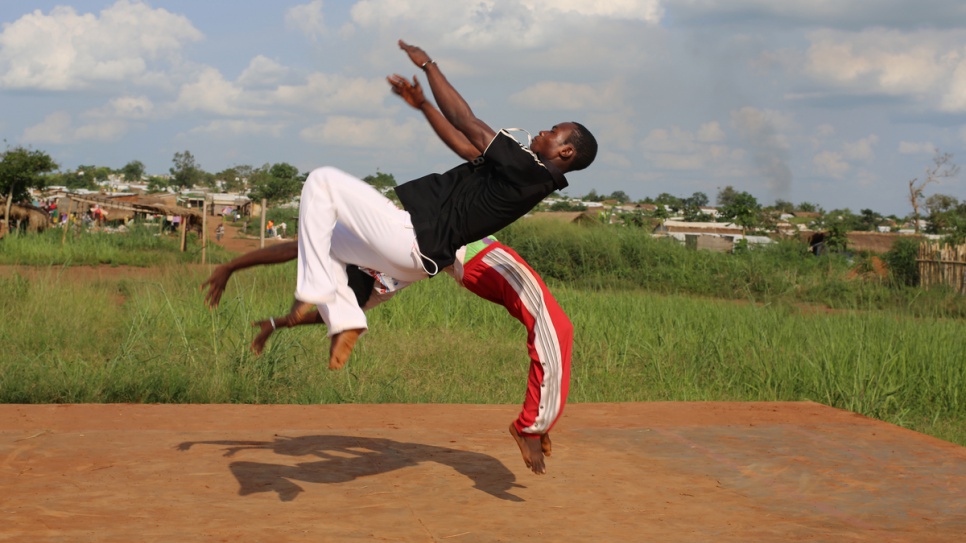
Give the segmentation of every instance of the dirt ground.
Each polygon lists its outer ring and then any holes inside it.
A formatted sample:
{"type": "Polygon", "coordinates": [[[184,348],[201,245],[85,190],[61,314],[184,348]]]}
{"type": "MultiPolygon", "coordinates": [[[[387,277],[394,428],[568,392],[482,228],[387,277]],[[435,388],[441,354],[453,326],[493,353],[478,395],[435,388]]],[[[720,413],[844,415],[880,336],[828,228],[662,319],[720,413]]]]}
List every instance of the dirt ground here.
{"type": "MultiPolygon", "coordinates": [[[[219,242],[216,237],[216,228],[221,222],[221,217],[208,217],[207,226],[207,230],[209,235],[208,239],[210,244],[216,244],[222,246],[227,250],[241,254],[256,249],[260,248],[260,239],[256,237],[250,237],[244,236],[239,233],[239,229],[226,222],[225,225],[225,233],[219,242]]],[[[291,241],[296,238],[290,236],[284,239],[266,238],[265,242],[265,246],[287,241],[291,241]]],[[[257,222],[259,218],[254,216],[252,220],[257,222]]]]}
{"type": "Polygon", "coordinates": [[[505,428],[519,407],[507,405],[330,405],[308,406],[193,405],[3,405],[0,414],[0,541],[231,541],[572,542],[605,541],[718,542],[861,541],[958,542],[966,540],[966,449],[891,425],[813,403],[634,403],[570,405],[553,433],[554,449],[545,477],[527,471],[505,428]]]}

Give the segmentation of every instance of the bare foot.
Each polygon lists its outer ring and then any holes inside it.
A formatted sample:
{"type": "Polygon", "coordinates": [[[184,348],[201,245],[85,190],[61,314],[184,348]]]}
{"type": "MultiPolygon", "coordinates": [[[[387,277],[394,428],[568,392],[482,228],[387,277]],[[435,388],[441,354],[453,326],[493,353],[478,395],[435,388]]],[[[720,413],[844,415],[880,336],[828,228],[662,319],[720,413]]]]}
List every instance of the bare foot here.
{"type": "Polygon", "coordinates": [[[544,458],[544,446],[548,452],[550,449],[550,443],[549,438],[540,437],[540,439],[521,436],[516,430],[515,426],[511,423],[509,430],[511,435],[516,442],[519,448],[526,466],[532,470],[535,474],[541,475],[546,473],[544,458]]]}
{"type": "Polygon", "coordinates": [[[253,353],[259,356],[263,351],[266,343],[270,336],[274,333],[275,329],[272,325],[270,320],[264,320],[260,321],[252,322],[252,326],[260,328],[259,332],[254,339],[250,347],[253,353]]]}
{"type": "Polygon", "coordinates": [[[347,362],[356,342],[359,337],[366,329],[350,329],[339,333],[333,336],[331,340],[329,370],[336,370],[341,369],[347,362]]]}

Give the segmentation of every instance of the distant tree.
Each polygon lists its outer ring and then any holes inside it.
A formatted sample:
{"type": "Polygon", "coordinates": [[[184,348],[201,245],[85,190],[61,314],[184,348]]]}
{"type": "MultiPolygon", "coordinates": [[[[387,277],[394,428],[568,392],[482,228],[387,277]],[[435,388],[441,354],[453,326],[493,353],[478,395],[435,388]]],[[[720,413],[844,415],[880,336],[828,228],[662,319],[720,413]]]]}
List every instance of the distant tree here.
{"type": "Polygon", "coordinates": [[[842,220],[842,215],[838,215],[826,221],[825,226],[827,233],[825,241],[826,246],[831,250],[841,252],[846,250],[848,246],[848,239],[847,234],[851,229],[845,220],[842,220]]]}
{"type": "Polygon", "coordinates": [[[93,190],[97,187],[95,175],[96,173],[96,166],[79,166],[76,171],[67,173],[63,178],[63,185],[70,190],[85,189],[93,190]]]}
{"type": "Polygon", "coordinates": [[[821,213],[822,209],[816,204],[807,201],[803,201],[798,205],[797,210],[804,212],[816,212],[821,213]]]}
{"type": "Polygon", "coordinates": [[[712,216],[704,212],[700,207],[708,205],[708,196],[702,192],[694,192],[692,196],[681,200],[681,206],[680,210],[684,216],[684,220],[691,222],[708,222],[712,220],[712,216]]]}
{"type": "Polygon", "coordinates": [[[549,208],[550,211],[583,211],[587,210],[587,207],[578,201],[566,200],[558,200],[552,204],[549,208]]]}
{"type": "Polygon", "coordinates": [[[713,217],[705,212],[698,206],[693,204],[689,201],[687,201],[681,210],[684,220],[690,222],[709,222],[713,221],[713,217]]]}
{"type": "MultiPolygon", "coordinates": [[[[761,206],[755,197],[748,192],[740,191],[736,191],[732,190],[725,199],[726,205],[719,205],[719,214],[723,219],[731,221],[745,229],[751,228],[755,226],[760,222],[759,215],[761,210],[761,206]]],[[[719,203],[721,200],[721,195],[719,192],[719,203]]]]}
{"type": "Polygon", "coordinates": [[[654,199],[654,203],[659,206],[664,205],[676,212],[682,209],[684,206],[682,199],[678,197],[665,192],[658,195],[658,197],[654,199]]]}
{"type": "Polygon", "coordinates": [[[717,207],[726,207],[732,204],[735,198],[740,193],[730,185],[718,190],[719,191],[716,198],[717,207]]]}
{"type": "Polygon", "coordinates": [[[708,205],[710,201],[708,196],[703,192],[698,191],[693,193],[691,197],[687,198],[688,202],[699,207],[709,206],[708,205]]]}
{"type": "Polygon", "coordinates": [[[165,179],[161,177],[157,176],[149,176],[148,180],[147,189],[148,193],[157,193],[166,191],[169,187],[169,182],[165,179]]]}
{"type": "Polygon", "coordinates": [[[240,193],[245,191],[247,178],[242,173],[241,167],[237,166],[233,166],[214,175],[216,183],[221,182],[221,190],[230,193],[240,193]]]}
{"type": "Polygon", "coordinates": [[[776,199],[773,209],[774,209],[783,213],[791,213],[795,211],[795,205],[789,201],[784,200],[780,199],[776,199]]]}
{"type": "Polygon", "coordinates": [[[838,228],[846,232],[851,231],[859,230],[862,220],[860,216],[856,215],[848,208],[843,208],[830,211],[826,213],[820,223],[825,229],[830,230],[834,228],[838,228]]]}
{"type": "Polygon", "coordinates": [[[630,197],[623,191],[618,190],[611,193],[606,199],[617,200],[621,205],[630,201],[630,197]]]}
{"type": "Polygon", "coordinates": [[[5,222],[4,227],[8,232],[12,203],[26,200],[29,196],[29,188],[41,189],[46,185],[46,180],[43,174],[53,171],[59,167],[47,153],[19,146],[12,149],[8,147],[3,153],[0,162],[0,192],[6,197],[5,222]]]}
{"type": "Polygon", "coordinates": [[[926,199],[925,206],[928,213],[927,222],[928,220],[927,233],[938,234],[942,234],[956,229],[960,222],[966,220],[960,213],[960,204],[957,198],[949,195],[941,194],[934,194],[926,199]]]}
{"type": "Polygon", "coordinates": [[[111,168],[105,166],[87,165],[80,165],[74,174],[65,177],[65,187],[72,189],[85,189],[96,190],[99,183],[105,183],[113,172],[111,168]]]}
{"type": "Polygon", "coordinates": [[[194,157],[188,150],[175,153],[172,162],[175,164],[169,170],[173,177],[169,185],[182,188],[190,188],[201,182],[203,178],[203,172],[197,164],[194,157]]]}
{"type": "Polygon", "coordinates": [[[937,148],[933,161],[933,166],[926,168],[925,175],[921,181],[918,177],[914,178],[908,182],[909,192],[909,200],[913,210],[913,217],[915,232],[918,234],[920,230],[920,207],[924,196],[923,191],[928,184],[940,182],[943,179],[955,177],[959,171],[959,166],[952,162],[952,155],[948,153],[941,153],[937,148]]]}
{"type": "Polygon", "coordinates": [[[367,183],[378,189],[397,187],[397,182],[392,174],[385,173],[377,171],[376,175],[368,175],[362,179],[367,183]]]}
{"type": "Polygon", "coordinates": [[[862,231],[877,231],[877,228],[885,219],[878,213],[870,209],[862,209],[858,218],[857,224],[855,226],[855,230],[862,231]]]}
{"type": "Polygon", "coordinates": [[[305,177],[301,175],[296,167],[286,163],[278,163],[271,166],[266,165],[255,172],[249,180],[252,196],[257,199],[265,198],[270,203],[277,203],[290,200],[300,193],[305,177]]]}
{"type": "Polygon", "coordinates": [[[655,204],[656,206],[655,210],[649,214],[653,217],[661,220],[662,222],[670,218],[670,214],[667,208],[662,204],[655,204]]]}
{"type": "Polygon", "coordinates": [[[141,180],[145,172],[145,165],[140,161],[134,160],[127,163],[120,171],[125,181],[132,182],[137,182],[141,180]]]}
{"type": "Polygon", "coordinates": [[[595,189],[593,189],[581,199],[585,201],[596,202],[600,202],[603,198],[599,195],[595,189]]]}

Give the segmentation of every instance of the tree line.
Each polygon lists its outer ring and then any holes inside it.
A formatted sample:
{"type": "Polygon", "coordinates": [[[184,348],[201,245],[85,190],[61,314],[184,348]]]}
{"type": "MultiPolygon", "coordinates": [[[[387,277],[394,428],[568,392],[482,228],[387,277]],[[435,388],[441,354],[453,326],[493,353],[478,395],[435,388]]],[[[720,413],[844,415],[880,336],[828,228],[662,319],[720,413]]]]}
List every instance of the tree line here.
{"type": "MultiPolygon", "coordinates": [[[[134,160],[117,169],[104,166],[82,165],[71,171],[59,171],[59,165],[45,152],[21,146],[11,148],[7,146],[0,160],[0,192],[6,197],[7,217],[11,203],[27,201],[30,188],[41,189],[51,186],[96,190],[113,175],[132,183],[146,183],[148,193],[189,190],[198,187],[248,195],[254,199],[265,199],[272,204],[289,201],[298,195],[308,174],[287,163],[265,164],[261,166],[237,165],[215,173],[204,171],[190,151],[176,152],[167,176],[147,175],[142,161],[134,160]]],[[[809,212],[818,214],[811,222],[817,227],[833,231],[874,231],[885,224],[893,229],[910,220],[918,233],[921,218],[926,221],[925,232],[950,236],[955,241],[966,240],[966,201],[961,202],[954,196],[938,193],[926,197],[923,190],[927,185],[957,176],[959,169],[949,154],[937,151],[932,166],[927,168],[923,177],[910,180],[908,198],[913,211],[909,216],[883,215],[870,209],[863,209],[856,213],[847,208],[826,211],[816,204],[807,201],[796,204],[779,199],[771,206],[762,205],[752,194],[726,186],[716,194],[717,219],[705,211],[711,200],[704,192],[695,192],[688,197],[665,193],[639,200],[637,204],[651,204],[657,207],[648,215],[663,220],[674,214],[692,222],[729,221],[749,230],[766,229],[774,225],[778,214],[809,212]]],[[[631,198],[621,190],[605,196],[592,190],[579,201],[594,202],[613,201],[619,204],[631,203],[631,198]]],[[[378,172],[363,179],[392,197],[395,193],[384,190],[397,185],[392,174],[378,172]]],[[[569,199],[557,201],[548,208],[553,211],[585,210],[586,206],[569,199]]],[[[628,222],[641,225],[641,221],[628,217],[628,222]]]]}

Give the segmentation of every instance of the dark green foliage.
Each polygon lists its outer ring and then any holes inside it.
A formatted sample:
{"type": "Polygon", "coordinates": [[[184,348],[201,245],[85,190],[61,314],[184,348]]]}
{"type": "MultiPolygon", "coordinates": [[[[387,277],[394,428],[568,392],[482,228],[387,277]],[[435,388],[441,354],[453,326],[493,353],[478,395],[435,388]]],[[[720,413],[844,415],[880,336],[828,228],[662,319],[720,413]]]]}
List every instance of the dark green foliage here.
{"type": "Polygon", "coordinates": [[[763,303],[818,304],[837,309],[898,309],[919,316],[966,317],[966,298],[938,289],[924,291],[912,287],[918,283],[916,263],[917,240],[903,238],[885,258],[895,280],[884,283],[866,281],[850,277],[850,271],[858,265],[845,254],[836,253],[814,256],[806,244],[794,239],[750,248],[730,254],[691,250],[674,240],[653,238],[646,229],[623,227],[593,228],[536,219],[519,220],[496,236],[516,250],[545,278],[566,282],[578,288],[642,290],[666,294],[685,294],[728,299],[742,299],[763,303]]]}
{"type": "Polygon", "coordinates": [[[920,239],[913,237],[900,237],[893,245],[892,249],[884,255],[884,260],[888,267],[892,281],[896,284],[908,286],[915,286],[919,284],[919,274],[917,262],[918,249],[920,244],[920,239]]]}

